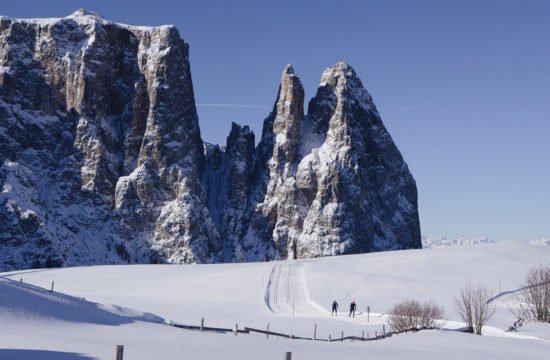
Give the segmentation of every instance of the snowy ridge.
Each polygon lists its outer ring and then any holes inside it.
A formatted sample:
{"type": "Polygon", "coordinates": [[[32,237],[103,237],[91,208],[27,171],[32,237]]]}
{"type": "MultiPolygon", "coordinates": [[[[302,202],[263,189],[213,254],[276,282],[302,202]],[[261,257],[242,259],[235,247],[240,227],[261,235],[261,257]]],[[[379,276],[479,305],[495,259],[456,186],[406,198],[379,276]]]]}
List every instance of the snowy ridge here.
{"type": "MultiPolygon", "coordinates": [[[[51,26],[63,20],[73,20],[81,25],[90,25],[99,24],[104,25],[108,24],[126,28],[132,30],[144,31],[149,32],[159,28],[173,28],[173,25],[164,25],[156,27],[148,26],[140,26],[130,25],[114,22],[104,18],[98,13],[82,8],[65,17],[61,18],[19,18],[13,19],[19,22],[24,23],[34,24],[47,27],[47,26],[51,26]]],[[[3,16],[0,18],[9,19],[8,17],[3,16]]]]}

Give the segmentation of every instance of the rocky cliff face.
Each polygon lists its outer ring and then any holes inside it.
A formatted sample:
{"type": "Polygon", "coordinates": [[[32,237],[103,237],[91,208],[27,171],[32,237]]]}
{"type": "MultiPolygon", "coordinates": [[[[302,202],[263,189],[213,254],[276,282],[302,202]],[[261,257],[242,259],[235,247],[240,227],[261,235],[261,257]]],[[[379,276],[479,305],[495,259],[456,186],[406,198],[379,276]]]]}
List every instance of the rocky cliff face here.
{"type": "Polygon", "coordinates": [[[417,203],[416,184],[401,155],[384,126],[370,96],[353,69],[345,63],[339,63],[324,72],[316,95],[309,103],[308,115],[304,116],[303,108],[304,94],[300,81],[289,65],[283,72],[280,89],[273,111],[265,121],[262,138],[257,149],[261,176],[257,190],[261,194],[258,198],[244,242],[252,249],[244,259],[253,260],[268,258],[300,258],[421,247],[417,203]]]}
{"type": "Polygon", "coordinates": [[[418,217],[416,184],[401,155],[384,126],[371,98],[353,69],[345,63],[340,63],[324,72],[316,95],[309,104],[308,116],[304,120],[304,125],[309,131],[302,134],[304,139],[318,139],[323,142],[317,148],[303,140],[302,155],[296,174],[297,188],[307,195],[309,208],[298,243],[298,256],[335,255],[345,253],[358,253],[391,249],[414,248],[420,247],[420,231],[418,217]]]}
{"type": "Polygon", "coordinates": [[[233,124],[226,146],[206,145],[201,141],[186,44],[172,25],[152,28],[115,24],[82,9],[65,18],[17,20],[0,17],[0,269],[12,269],[39,266],[61,266],[104,263],[154,262],[195,263],[307,257],[421,247],[415,181],[383,125],[371,99],[352,68],[342,63],[324,72],[320,86],[304,117],[304,90],[291,65],[284,70],[274,109],[264,122],[263,134],[257,147],[250,128],[233,124]]]}
{"type": "Polygon", "coordinates": [[[37,266],[128,261],[135,262],[204,262],[218,260],[221,255],[221,241],[203,202],[201,176],[204,166],[204,157],[193,93],[188,57],[188,46],[172,26],[152,28],[125,26],[114,24],[86,11],[79,11],[66,18],[50,20],[14,20],[3,17],[0,21],[0,92],[1,96],[0,133],[0,177],[2,185],[0,224],[5,267],[37,266]]]}

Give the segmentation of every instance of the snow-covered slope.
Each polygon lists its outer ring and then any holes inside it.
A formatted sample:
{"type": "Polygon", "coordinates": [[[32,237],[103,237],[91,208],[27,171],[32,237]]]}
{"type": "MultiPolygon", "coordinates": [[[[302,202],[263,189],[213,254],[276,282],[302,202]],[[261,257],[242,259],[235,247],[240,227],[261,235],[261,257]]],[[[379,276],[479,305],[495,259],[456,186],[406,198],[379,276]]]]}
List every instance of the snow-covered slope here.
{"type": "Polygon", "coordinates": [[[304,260],[256,263],[183,266],[162,265],[103,266],[16,272],[0,274],[0,299],[0,358],[4,349],[30,349],[63,353],[80,353],[99,358],[110,358],[115,344],[125,344],[128,357],[133,359],[178,358],[183,352],[190,358],[210,359],[231,358],[256,359],[261,352],[266,359],[280,359],[284,351],[292,351],[296,359],[363,359],[365,355],[382,358],[462,359],[466,358],[545,359],[550,349],[550,325],[527,324],[516,333],[504,332],[515,320],[510,310],[517,306],[513,294],[522,284],[525,272],[532,266],[549,263],[550,247],[510,244],[484,244],[476,246],[389,252],[304,260]],[[445,308],[443,328],[454,329],[462,326],[454,309],[454,297],[468,281],[485,285],[494,291],[496,312],[484,332],[487,336],[474,336],[447,330],[427,331],[416,334],[402,335],[379,341],[330,343],[270,338],[260,335],[203,333],[179,329],[157,322],[157,318],[142,313],[152,313],[168,322],[198,325],[204,316],[206,325],[232,328],[236,324],[264,329],[269,322],[271,330],[311,337],[316,323],[318,337],[355,335],[380,333],[386,320],[385,312],[395,303],[405,298],[434,301],[445,308]],[[80,314],[78,322],[52,312],[44,303],[62,303],[68,297],[29,286],[49,288],[55,280],[55,290],[73,296],[66,304],[74,307],[68,314],[80,314]],[[347,306],[352,299],[358,303],[358,315],[351,319],[346,315],[347,306]],[[340,303],[339,317],[331,317],[329,307],[334,299],[340,303]],[[98,321],[102,316],[86,315],[107,312],[108,321],[98,321]],[[371,312],[368,321],[365,310],[368,305],[371,312]]]}
{"type": "Polygon", "coordinates": [[[83,299],[56,292],[47,292],[42,288],[0,277],[0,307],[3,317],[16,321],[20,319],[31,319],[37,322],[43,322],[56,321],[62,323],[87,323],[112,326],[130,323],[136,321],[141,321],[157,323],[163,323],[163,319],[151,314],[146,314],[126,308],[115,306],[106,306],[90,302],[83,299]]]}

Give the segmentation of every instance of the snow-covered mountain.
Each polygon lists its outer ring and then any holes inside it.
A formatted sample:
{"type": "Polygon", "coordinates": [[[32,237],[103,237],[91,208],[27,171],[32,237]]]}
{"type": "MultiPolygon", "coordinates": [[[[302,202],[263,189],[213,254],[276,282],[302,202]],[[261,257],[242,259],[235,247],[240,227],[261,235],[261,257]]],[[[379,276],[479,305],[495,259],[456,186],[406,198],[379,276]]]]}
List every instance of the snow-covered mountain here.
{"type": "Polygon", "coordinates": [[[291,66],[285,67],[274,108],[265,121],[259,145],[249,128],[234,124],[225,147],[204,144],[200,135],[190,70],[188,45],[173,26],[145,27],[116,24],[84,9],[58,19],[0,19],[0,269],[106,263],[197,263],[311,257],[421,247],[415,182],[355,71],[344,62],[324,71],[320,86],[305,115],[303,86],[291,66]]]}
{"type": "Polygon", "coordinates": [[[464,235],[454,238],[450,238],[446,236],[422,236],[422,248],[434,248],[452,246],[471,245],[484,244],[495,243],[496,241],[486,236],[476,237],[469,237],[464,235]]]}
{"type": "MultiPolygon", "coordinates": [[[[435,236],[422,236],[422,248],[428,249],[431,248],[437,248],[453,246],[471,245],[488,244],[497,243],[497,241],[493,239],[486,236],[475,237],[471,237],[463,235],[455,238],[444,236],[435,236]]],[[[501,243],[514,243],[544,246],[550,246],[550,239],[542,238],[541,239],[525,241],[517,240],[519,241],[499,241],[501,243]]]]}
{"type": "Polygon", "coordinates": [[[529,243],[532,245],[549,246],[550,246],[550,239],[545,238],[541,238],[539,239],[530,241],[529,243]]]}

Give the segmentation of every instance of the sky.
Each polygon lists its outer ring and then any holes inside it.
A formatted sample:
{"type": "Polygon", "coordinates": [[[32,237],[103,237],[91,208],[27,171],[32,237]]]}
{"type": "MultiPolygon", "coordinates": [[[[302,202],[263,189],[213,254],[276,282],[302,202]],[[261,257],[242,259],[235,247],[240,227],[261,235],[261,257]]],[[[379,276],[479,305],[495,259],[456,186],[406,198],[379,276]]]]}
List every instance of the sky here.
{"type": "Polygon", "coordinates": [[[202,136],[205,141],[224,145],[232,122],[251,126],[258,140],[263,120],[269,113],[275,100],[281,74],[286,64],[292,63],[306,90],[306,99],[313,97],[324,69],[344,60],[356,70],[373,99],[385,124],[408,164],[418,186],[422,235],[469,236],[487,236],[496,240],[531,240],[550,237],[550,20],[550,1],[465,0],[461,1],[416,0],[386,1],[296,1],[137,1],[48,1],[4,0],[0,5],[0,15],[23,18],[36,17],[64,17],[80,7],[92,10],[113,21],[138,25],[176,24],[183,39],[190,44],[190,61],[202,136]]]}

